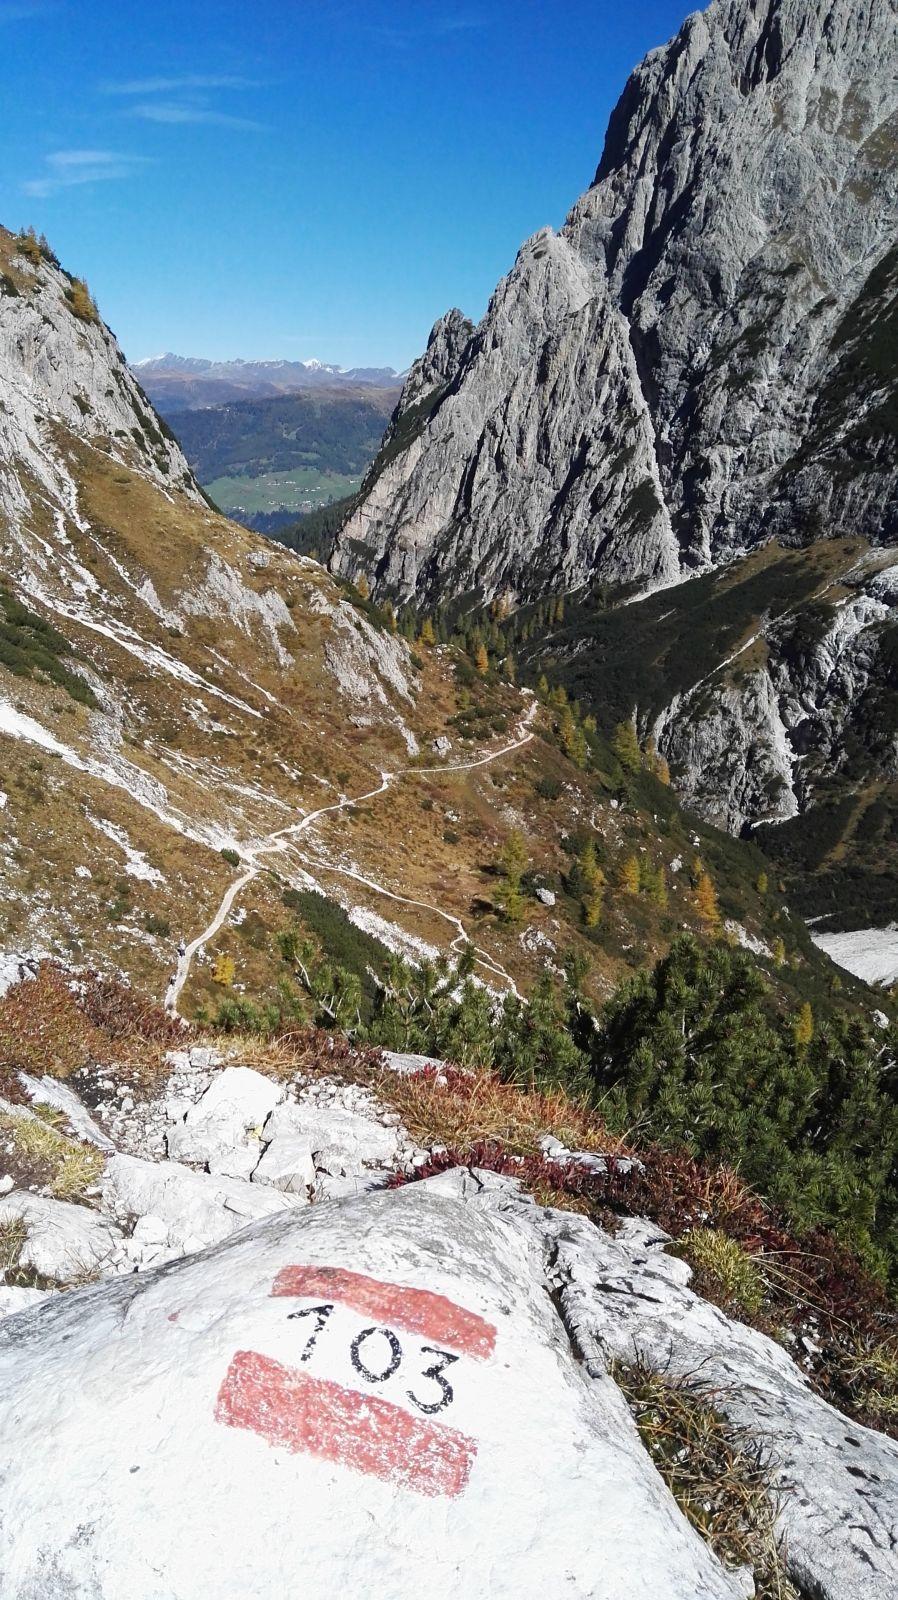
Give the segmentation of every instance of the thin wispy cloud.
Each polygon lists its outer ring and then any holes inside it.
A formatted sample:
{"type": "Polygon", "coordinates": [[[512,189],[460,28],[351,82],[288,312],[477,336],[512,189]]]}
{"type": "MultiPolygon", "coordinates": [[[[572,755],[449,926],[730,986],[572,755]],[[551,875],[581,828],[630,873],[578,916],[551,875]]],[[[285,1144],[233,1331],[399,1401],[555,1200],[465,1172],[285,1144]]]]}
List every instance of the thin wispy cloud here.
{"type": "Polygon", "coordinates": [[[149,101],[134,105],[129,114],[137,118],[154,123],[174,125],[207,124],[248,131],[264,131],[265,125],[253,119],[230,114],[208,106],[161,101],[149,101]]]}
{"type": "Polygon", "coordinates": [[[129,117],[160,125],[176,126],[207,125],[248,132],[265,132],[265,124],[231,110],[221,104],[220,95],[263,87],[258,81],[238,75],[221,73],[147,77],[106,83],[101,86],[103,94],[121,99],[125,103],[124,114],[129,117]]]}
{"type": "Polygon", "coordinates": [[[408,47],[423,41],[447,39],[480,31],[488,26],[488,18],[478,13],[455,13],[431,17],[412,24],[399,24],[388,22],[365,21],[362,25],[364,31],[382,42],[399,47],[408,47]]]}
{"type": "Polygon", "coordinates": [[[147,163],[147,158],[116,151],[97,149],[70,149],[52,152],[45,157],[43,173],[21,185],[25,193],[38,198],[46,198],[62,190],[91,184],[128,178],[147,163]]]}
{"type": "Polygon", "coordinates": [[[144,96],[158,94],[176,94],[182,92],[209,91],[219,89],[253,89],[261,86],[257,81],[234,75],[184,75],[169,77],[152,77],[105,83],[101,86],[103,93],[119,96],[144,96]]]}

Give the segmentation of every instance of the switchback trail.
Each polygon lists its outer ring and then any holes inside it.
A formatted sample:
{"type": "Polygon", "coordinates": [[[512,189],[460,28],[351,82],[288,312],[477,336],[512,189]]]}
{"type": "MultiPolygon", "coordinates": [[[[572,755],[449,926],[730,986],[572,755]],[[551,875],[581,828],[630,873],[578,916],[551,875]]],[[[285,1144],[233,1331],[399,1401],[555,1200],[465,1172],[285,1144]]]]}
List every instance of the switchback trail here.
{"type": "MultiPolygon", "coordinates": [[[[193,959],[222,928],[242,890],[264,869],[267,857],[287,852],[296,838],[325,816],[347,810],[383,795],[402,778],[468,771],[488,765],[522,748],[534,738],[531,727],[538,704],[533,698],[519,724],[517,736],[507,745],[470,760],[427,767],[407,766],[393,773],[383,772],[379,785],[361,795],[350,797],[312,811],[242,850],[244,862],[239,873],[227,889],[210,924],[189,942],[179,955],[177,968],[169,983],[164,1002],[167,1012],[176,1015],[179,999],[189,975],[193,959]]],[[[441,908],[403,897],[358,874],[334,866],[335,871],[351,876],[386,897],[436,914],[458,930],[449,948],[456,952],[467,940],[467,934],[459,918],[441,908]]],[[[475,948],[478,963],[495,976],[503,978],[515,993],[513,981],[493,959],[475,948]]]]}

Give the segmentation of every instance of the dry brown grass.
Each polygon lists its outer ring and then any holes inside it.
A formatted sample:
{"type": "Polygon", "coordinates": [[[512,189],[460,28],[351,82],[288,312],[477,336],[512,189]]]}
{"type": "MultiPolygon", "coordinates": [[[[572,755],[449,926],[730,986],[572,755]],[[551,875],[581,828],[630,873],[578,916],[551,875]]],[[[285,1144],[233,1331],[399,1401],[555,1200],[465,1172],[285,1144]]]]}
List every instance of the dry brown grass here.
{"type": "Polygon", "coordinates": [[[54,1198],[64,1201],[77,1200],[98,1181],[104,1167],[104,1158],[98,1150],[67,1138],[40,1118],[24,1116],[0,1116],[0,1143],[5,1148],[2,1160],[4,1168],[15,1180],[19,1187],[36,1186],[47,1189],[54,1198]]]}
{"type": "Polygon", "coordinates": [[[776,1535],[776,1496],[769,1465],[761,1444],[729,1422],[715,1406],[715,1395],[695,1379],[671,1379],[639,1362],[633,1365],[614,1364],[611,1374],[627,1400],[642,1439],[655,1464],[682,1511],[728,1569],[748,1566],[753,1570],[757,1600],[798,1600],[798,1593],[787,1577],[776,1535]]]}
{"type": "Polygon", "coordinates": [[[540,1137],[550,1132],[572,1150],[586,1150],[618,1155],[628,1153],[624,1142],[610,1133],[593,1111],[561,1089],[542,1092],[525,1090],[501,1083],[494,1075],[484,1071],[468,1074],[449,1068],[443,1073],[426,1073],[407,1078],[382,1070],[376,1074],[375,1084],[399,1113],[412,1136],[424,1144],[441,1143],[452,1149],[463,1149],[484,1143],[501,1144],[508,1156],[538,1154],[540,1137]]]}

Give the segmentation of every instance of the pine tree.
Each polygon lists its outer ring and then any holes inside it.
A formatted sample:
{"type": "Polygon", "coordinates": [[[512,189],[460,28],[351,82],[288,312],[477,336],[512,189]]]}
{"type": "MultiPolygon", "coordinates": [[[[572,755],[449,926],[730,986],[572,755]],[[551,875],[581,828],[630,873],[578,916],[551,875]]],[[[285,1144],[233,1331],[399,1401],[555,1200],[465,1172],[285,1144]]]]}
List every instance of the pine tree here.
{"type": "Polygon", "coordinates": [[[515,659],[513,655],[509,654],[505,660],[505,674],[508,682],[514,685],[517,680],[517,671],[515,659]]]}
{"type": "Polygon", "coordinates": [[[618,886],[623,892],[635,895],[639,893],[641,881],[641,874],[640,863],[636,854],[631,854],[623,860],[620,866],[618,876],[618,886]]]}
{"type": "Polygon", "coordinates": [[[654,739],[650,737],[646,742],[645,750],[646,764],[649,770],[656,779],[666,786],[670,785],[671,778],[669,765],[664,756],[659,753],[654,739]]]}
{"type": "Polygon", "coordinates": [[[772,949],[772,958],[776,967],[779,968],[785,964],[786,958],[786,948],[782,937],[776,937],[773,942],[772,949]]]}
{"type": "Polygon", "coordinates": [[[720,921],[720,915],[715,888],[710,875],[703,869],[699,875],[695,890],[697,910],[700,918],[707,929],[713,930],[719,927],[720,921]]]}
{"type": "Polygon", "coordinates": [[[806,1050],[810,1045],[814,1036],[814,1022],[812,1009],[809,1002],[804,1002],[793,1025],[793,1031],[796,1047],[800,1050],[806,1050]]]}
{"type": "Polygon", "coordinates": [[[477,673],[483,677],[488,673],[489,667],[489,658],[486,647],[482,642],[477,647],[475,654],[474,660],[477,673]]]}
{"type": "Polygon", "coordinates": [[[617,725],[612,736],[612,748],[621,766],[629,773],[635,773],[640,769],[642,758],[634,722],[628,720],[617,725]]]}
{"type": "Polygon", "coordinates": [[[570,707],[564,707],[559,724],[559,735],[564,752],[577,766],[584,767],[586,759],[586,741],[581,728],[577,725],[573,711],[570,707]]]}
{"type": "Polygon", "coordinates": [[[35,266],[40,264],[42,257],[40,244],[36,232],[33,225],[21,230],[16,239],[16,247],[19,253],[25,256],[35,266]]]}
{"type": "Polygon", "coordinates": [[[398,623],[395,611],[392,602],[388,601],[385,607],[385,620],[391,634],[396,635],[398,628],[398,623]]]}
{"type": "Polygon", "coordinates": [[[652,901],[663,908],[668,904],[668,894],[664,864],[658,866],[646,865],[642,872],[642,887],[652,901]]]}
{"type": "Polygon", "coordinates": [[[549,696],[549,686],[548,681],[544,673],[541,673],[537,682],[537,693],[539,697],[544,699],[549,696]]]}
{"type": "Polygon", "coordinates": [[[522,878],[529,862],[525,839],[520,830],[514,829],[507,838],[500,858],[501,870],[506,882],[520,889],[522,878]]]}
{"type": "Polygon", "coordinates": [[[420,632],[419,641],[423,646],[431,647],[435,645],[436,641],[436,637],[433,623],[431,618],[428,615],[424,620],[420,632]]]}

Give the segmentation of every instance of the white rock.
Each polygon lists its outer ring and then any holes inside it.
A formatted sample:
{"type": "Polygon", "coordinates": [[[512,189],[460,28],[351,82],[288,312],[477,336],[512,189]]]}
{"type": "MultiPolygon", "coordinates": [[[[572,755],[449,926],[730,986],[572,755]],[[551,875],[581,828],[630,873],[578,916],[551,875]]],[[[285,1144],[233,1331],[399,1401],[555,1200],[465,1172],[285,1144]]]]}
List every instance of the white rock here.
{"type": "Polygon", "coordinates": [[[0,1177],[0,1197],[9,1193],[15,1188],[15,1181],[10,1174],[6,1174],[0,1177]]]}
{"type": "Polygon", "coordinates": [[[575,1216],[556,1213],[555,1284],[571,1335],[592,1370],[603,1370],[611,1357],[632,1361],[636,1356],[672,1378],[698,1375],[714,1396],[714,1404],[764,1445],[779,1494],[779,1530],[784,1542],[787,1569],[801,1591],[824,1600],[893,1600],[898,1591],[898,1442],[854,1424],[810,1390],[804,1374],[780,1344],[729,1317],[686,1287],[681,1263],[663,1254],[651,1235],[637,1231],[612,1238],[575,1216]]]}
{"type": "Polygon", "coordinates": [[[88,1207],[66,1203],[22,1190],[13,1190],[0,1201],[0,1225],[21,1217],[27,1230],[26,1239],[19,1256],[19,1265],[31,1268],[42,1276],[64,1283],[108,1270],[115,1250],[121,1238],[121,1231],[113,1222],[88,1207]]]}
{"type": "MultiPolygon", "coordinates": [[[[236,1066],[218,1072],[199,1101],[188,1110],[182,1123],[173,1125],[166,1134],[168,1152],[171,1159],[221,1166],[222,1160],[229,1166],[230,1153],[250,1143],[248,1136],[258,1134],[273,1108],[284,1098],[284,1087],[251,1068],[236,1066]]],[[[237,1157],[238,1175],[248,1176],[252,1166],[246,1171],[237,1157]]]]}
{"type": "Polygon", "coordinates": [[[537,1208],[518,1203],[506,1189],[454,1178],[339,1205],[290,1211],[195,1259],[111,1284],[0,1325],[0,1438],[16,1441],[5,1459],[0,1541],[3,1600],[268,1600],[287,1592],[368,1600],[425,1592],[435,1600],[478,1594],[495,1600],[732,1600],[739,1591],[680,1513],[644,1450],[623,1400],[610,1379],[591,1380],[577,1361],[545,1284],[537,1208]]]}
{"type": "Polygon", "coordinates": [[[296,1198],[263,1186],[254,1186],[233,1178],[207,1175],[170,1161],[155,1163],[125,1155],[116,1155],[108,1162],[102,1183],[103,1203],[109,1214],[123,1221],[135,1217],[151,1217],[165,1226],[165,1247],[176,1253],[192,1252],[224,1239],[248,1222],[296,1204],[296,1198]]]}
{"type": "Polygon", "coordinates": [[[413,1076],[430,1069],[442,1069],[445,1064],[442,1060],[425,1055],[384,1050],[381,1052],[382,1064],[386,1069],[403,1076],[413,1076]]]}
{"type": "Polygon", "coordinates": [[[307,1197],[309,1188],[314,1185],[316,1173],[309,1137],[281,1132],[266,1145],[264,1154],[252,1174],[252,1182],[267,1185],[283,1191],[307,1197]]]}
{"type": "Polygon", "coordinates": [[[20,1071],[20,1081],[33,1102],[46,1104],[64,1113],[71,1133],[78,1139],[92,1144],[102,1150],[111,1152],[115,1148],[112,1140],[103,1132],[77,1096],[68,1086],[47,1074],[38,1079],[20,1071]]]}
{"type": "Polygon", "coordinates": [[[42,1302],[48,1302],[54,1291],[44,1291],[32,1288],[0,1285],[0,1319],[13,1316],[42,1302]]]}
{"type": "Polygon", "coordinates": [[[548,907],[554,907],[556,903],[556,896],[554,892],[545,887],[540,886],[535,890],[536,898],[544,905],[548,907]]]}

